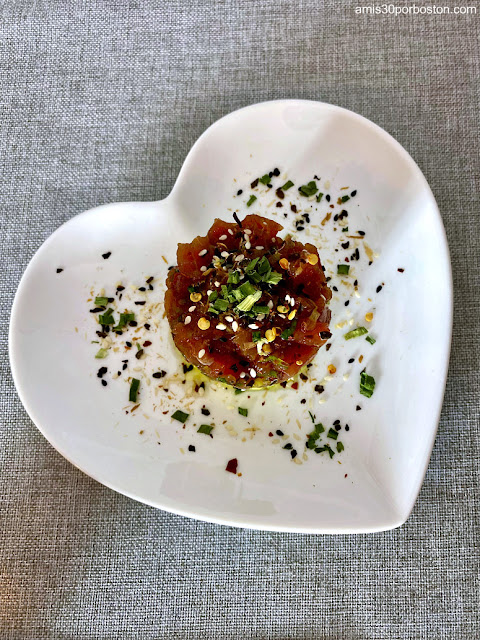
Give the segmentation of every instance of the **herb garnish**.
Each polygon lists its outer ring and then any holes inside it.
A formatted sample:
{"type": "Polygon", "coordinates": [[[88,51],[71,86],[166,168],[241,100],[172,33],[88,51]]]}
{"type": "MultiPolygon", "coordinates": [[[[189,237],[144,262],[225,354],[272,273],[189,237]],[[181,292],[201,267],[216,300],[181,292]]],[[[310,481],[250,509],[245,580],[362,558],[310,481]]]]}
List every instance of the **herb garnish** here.
{"type": "Polygon", "coordinates": [[[315,449],[316,445],[316,442],[320,436],[325,430],[325,429],[321,423],[319,423],[314,426],[314,430],[309,434],[308,435],[308,439],[306,445],[308,449],[315,449]]]}
{"type": "Polygon", "coordinates": [[[180,410],[176,410],[172,415],[172,419],[176,420],[182,423],[185,423],[189,416],[190,415],[180,410]]]}
{"type": "Polygon", "coordinates": [[[295,331],[297,323],[297,320],[294,320],[288,328],[281,332],[281,338],[285,340],[292,336],[295,331]]]}
{"type": "Polygon", "coordinates": [[[360,377],[360,393],[367,397],[371,397],[373,394],[375,386],[375,379],[371,376],[370,376],[363,370],[360,377]]]}
{"type": "Polygon", "coordinates": [[[299,190],[300,194],[306,197],[309,197],[317,193],[318,189],[316,185],[315,181],[310,181],[308,184],[300,186],[298,190],[299,190]]]}
{"type": "Polygon", "coordinates": [[[248,409],[240,407],[238,407],[238,413],[243,416],[246,417],[248,416],[248,409]]]}
{"type": "Polygon", "coordinates": [[[336,448],[339,453],[343,451],[344,451],[344,446],[342,442],[340,441],[339,440],[336,444],[336,448]]]}
{"type": "Polygon", "coordinates": [[[365,327],[361,326],[363,327],[358,327],[344,334],[344,338],[347,340],[366,334],[368,331],[365,327]]]}
{"type": "Polygon", "coordinates": [[[135,378],[132,378],[129,391],[129,401],[133,402],[137,402],[137,396],[140,384],[140,380],[135,378]]]}
{"type": "Polygon", "coordinates": [[[197,431],[197,433],[201,433],[203,434],[210,435],[214,427],[210,425],[202,424],[197,431]]]}
{"type": "Polygon", "coordinates": [[[365,340],[371,344],[371,345],[375,344],[376,340],[372,337],[370,336],[366,336],[365,340]]]}
{"type": "Polygon", "coordinates": [[[335,429],[331,428],[330,428],[328,432],[327,437],[332,439],[337,440],[338,436],[338,432],[335,429]]]}
{"type": "Polygon", "coordinates": [[[247,202],[247,207],[249,207],[254,203],[257,198],[256,196],[252,194],[247,202]]]}
{"type": "Polygon", "coordinates": [[[108,354],[108,349],[101,348],[96,354],[95,357],[97,359],[101,359],[105,358],[108,354]]]}
{"type": "Polygon", "coordinates": [[[260,178],[259,177],[259,182],[265,185],[268,185],[270,181],[270,176],[267,174],[265,174],[265,175],[260,178]]]}
{"type": "Polygon", "coordinates": [[[317,195],[316,200],[318,204],[321,200],[324,194],[321,192],[320,191],[317,195]]]}
{"type": "Polygon", "coordinates": [[[291,181],[289,180],[281,187],[280,187],[282,191],[285,191],[291,188],[295,184],[291,181]]]}
{"type": "Polygon", "coordinates": [[[337,265],[337,274],[340,275],[348,275],[349,273],[350,265],[344,264],[341,264],[337,265]]]}
{"type": "Polygon", "coordinates": [[[100,306],[106,306],[108,303],[108,297],[98,296],[95,299],[95,305],[100,306]]]}

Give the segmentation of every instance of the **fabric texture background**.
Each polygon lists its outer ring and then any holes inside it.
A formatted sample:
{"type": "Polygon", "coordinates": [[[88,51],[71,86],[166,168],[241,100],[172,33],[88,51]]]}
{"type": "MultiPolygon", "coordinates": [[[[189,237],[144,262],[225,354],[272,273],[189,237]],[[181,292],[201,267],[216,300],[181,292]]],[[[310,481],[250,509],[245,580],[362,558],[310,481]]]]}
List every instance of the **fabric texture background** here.
{"type": "Polygon", "coordinates": [[[0,108],[1,312],[0,637],[5,640],[96,638],[336,640],[479,639],[479,351],[479,188],[480,6],[476,16],[456,16],[450,1],[451,15],[356,16],[354,2],[302,0],[212,1],[92,0],[88,2],[4,0],[0,9],[0,108]],[[138,504],[90,480],[53,450],[28,418],[13,387],[8,361],[7,338],[10,309],[20,276],[37,248],[62,223],[83,210],[106,202],[162,199],[169,193],[190,146],[210,124],[230,111],[255,102],[287,97],[321,100],[352,109],[384,127],[410,152],[428,179],[440,207],[449,240],[455,285],[454,333],[450,369],[440,426],[426,479],[411,518],[401,529],[379,534],[329,537],[255,532],[195,522],[138,504]]]}

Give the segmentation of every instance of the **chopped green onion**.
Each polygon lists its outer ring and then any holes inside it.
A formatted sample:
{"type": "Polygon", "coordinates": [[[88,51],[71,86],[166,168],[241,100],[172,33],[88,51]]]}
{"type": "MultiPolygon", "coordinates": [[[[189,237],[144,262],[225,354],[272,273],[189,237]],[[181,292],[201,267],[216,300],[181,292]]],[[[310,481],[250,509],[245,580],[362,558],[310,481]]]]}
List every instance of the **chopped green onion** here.
{"type": "Polygon", "coordinates": [[[243,416],[246,417],[248,416],[248,409],[240,407],[238,407],[238,413],[243,416]]]}
{"type": "Polygon", "coordinates": [[[101,325],[107,325],[114,324],[114,319],[112,313],[113,313],[113,309],[109,308],[104,314],[100,314],[98,320],[101,325]]]}
{"type": "MultiPolygon", "coordinates": [[[[240,280],[240,272],[237,270],[229,273],[228,280],[228,284],[238,284],[240,280]]],[[[223,287],[226,285],[222,285],[222,290],[223,292],[223,287]]]]}
{"type": "Polygon", "coordinates": [[[371,345],[375,344],[376,340],[372,337],[370,336],[366,336],[365,340],[371,344],[371,345]]]}
{"type": "Polygon", "coordinates": [[[334,452],[328,444],[325,444],[324,450],[326,450],[329,454],[330,458],[333,458],[335,454],[334,453],[334,452]]]}
{"type": "Polygon", "coordinates": [[[282,191],[285,191],[291,188],[294,184],[292,181],[288,180],[281,188],[282,191]]]}
{"type": "Polygon", "coordinates": [[[259,260],[259,257],[257,257],[252,260],[249,263],[244,269],[246,273],[248,273],[252,272],[255,268],[256,265],[259,260]]]}
{"type": "Polygon", "coordinates": [[[321,200],[324,194],[320,192],[320,194],[319,192],[316,198],[316,201],[319,203],[321,200]]]}
{"type": "Polygon", "coordinates": [[[249,295],[255,294],[257,290],[250,282],[246,282],[240,286],[240,287],[236,290],[241,292],[243,298],[249,295]]]}
{"type": "Polygon", "coordinates": [[[270,182],[270,176],[267,174],[266,174],[259,178],[259,182],[265,185],[269,184],[270,182]]]}
{"type": "Polygon", "coordinates": [[[341,264],[337,265],[337,274],[340,275],[348,275],[349,273],[350,266],[346,264],[341,264]]]}
{"type": "Polygon", "coordinates": [[[336,448],[339,453],[343,451],[344,451],[344,446],[342,442],[340,441],[339,440],[336,444],[336,448]]]}
{"type": "Polygon", "coordinates": [[[247,312],[252,308],[255,303],[260,299],[262,295],[262,291],[256,291],[255,293],[247,296],[236,308],[239,311],[247,312]]]}
{"type": "Polygon", "coordinates": [[[245,296],[242,293],[240,289],[234,289],[229,295],[229,297],[231,297],[238,302],[241,302],[245,296]]]}
{"type": "Polygon", "coordinates": [[[137,402],[137,396],[140,384],[140,380],[135,378],[132,378],[129,391],[129,401],[133,402],[137,402]]]}
{"type": "Polygon", "coordinates": [[[222,295],[224,298],[228,298],[229,296],[229,291],[227,286],[226,285],[222,285],[221,287],[222,295]]]}
{"type": "Polygon", "coordinates": [[[348,226],[344,228],[342,228],[342,232],[347,232],[349,230],[348,226]]]}
{"type": "Polygon", "coordinates": [[[188,287],[188,292],[191,293],[192,293],[196,292],[196,290],[195,286],[191,285],[189,286],[188,287]]]}
{"type": "Polygon", "coordinates": [[[259,342],[262,338],[261,332],[259,331],[253,331],[252,336],[252,340],[254,343],[259,342]]]}
{"type": "Polygon", "coordinates": [[[367,375],[366,372],[362,372],[360,378],[360,393],[367,397],[371,397],[373,394],[375,386],[375,379],[371,376],[367,375]]]}
{"type": "Polygon", "coordinates": [[[105,358],[108,354],[108,349],[101,348],[96,354],[95,357],[97,359],[101,359],[105,358]]]}
{"type": "Polygon", "coordinates": [[[263,275],[269,272],[271,268],[270,264],[268,260],[265,256],[263,256],[257,266],[257,272],[263,275]]]}
{"type": "Polygon", "coordinates": [[[294,320],[288,328],[284,330],[281,334],[281,338],[285,340],[292,336],[295,331],[297,323],[297,320],[294,320]]]}
{"type": "Polygon", "coordinates": [[[244,389],[235,388],[234,392],[236,394],[234,395],[239,395],[244,392],[244,389]]]}
{"type": "Polygon", "coordinates": [[[367,333],[368,333],[368,330],[364,327],[358,327],[344,334],[344,338],[347,340],[358,337],[367,333]]]}
{"type": "Polygon", "coordinates": [[[337,440],[338,436],[338,432],[335,429],[331,428],[330,428],[328,432],[327,437],[332,439],[337,440]]]}
{"type": "Polygon", "coordinates": [[[176,410],[172,415],[172,419],[176,420],[182,423],[185,423],[189,416],[189,414],[184,412],[180,410],[176,410]]]}
{"type": "Polygon", "coordinates": [[[282,279],[282,275],[280,273],[273,271],[272,271],[266,275],[264,279],[264,282],[268,284],[275,285],[279,283],[282,279]]]}
{"type": "Polygon", "coordinates": [[[284,368],[288,368],[288,363],[281,359],[276,356],[271,355],[266,358],[267,361],[271,361],[279,366],[284,368]]]}
{"type": "Polygon", "coordinates": [[[341,202],[344,203],[350,199],[350,196],[346,195],[345,195],[341,197],[341,202]]]}
{"type": "Polygon", "coordinates": [[[310,433],[308,435],[308,439],[306,445],[308,449],[315,449],[316,443],[316,442],[320,436],[325,430],[325,429],[321,423],[317,423],[319,424],[314,425],[314,430],[310,433]]]}
{"type": "Polygon", "coordinates": [[[119,331],[123,329],[128,323],[135,320],[135,315],[136,314],[127,312],[125,313],[120,313],[120,318],[118,323],[114,328],[113,326],[113,331],[119,331]]]}
{"type": "Polygon", "coordinates": [[[304,197],[309,197],[317,193],[318,189],[316,185],[315,181],[310,181],[307,185],[303,185],[298,189],[301,195],[306,196],[304,197]]]}
{"type": "Polygon", "coordinates": [[[210,302],[214,302],[218,297],[218,292],[214,291],[212,291],[208,298],[209,303],[210,302]]]}
{"type": "Polygon", "coordinates": [[[269,314],[270,310],[271,309],[267,306],[261,305],[253,305],[255,306],[251,309],[254,313],[255,314],[269,314]]]}
{"type": "Polygon", "coordinates": [[[225,312],[227,310],[228,306],[228,301],[220,298],[216,300],[215,301],[213,307],[217,310],[221,312],[225,312]]]}
{"type": "Polygon", "coordinates": [[[201,433],[203,434],[210,435],[214,427],[214,426],[203,424],[204,425],[200,425],[199,430],[198,428],[197,433],[201,433]]]}
{"type": "Polygon", "coordinates": [[[95,305],[100,306],[106,306],[108,303],[108,298],[106,297],[101,297],[101,296],[95,298],[95,305]]]}
{"type": "Polygon", "coordinates": [[[247,202],[247,207],[249,207],[254,203],[257,198],[255,195],[251,195],[248,201],[247,202]]]}
{"type": "Polygon", "coordinates": [[[214,315],[219,315],[220,312],[214,307],[213,306],[209,306],[208,309],[208,313],[210,313],[214,315]]]}

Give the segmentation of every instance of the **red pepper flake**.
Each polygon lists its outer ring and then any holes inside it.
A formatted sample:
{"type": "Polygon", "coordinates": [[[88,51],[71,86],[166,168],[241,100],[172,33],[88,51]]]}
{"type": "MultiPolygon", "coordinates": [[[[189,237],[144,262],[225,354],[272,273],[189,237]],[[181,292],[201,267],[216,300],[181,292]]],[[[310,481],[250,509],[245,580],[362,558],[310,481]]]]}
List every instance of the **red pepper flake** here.
{"type": "Polygon", "coordinates": [[[299,382],[294,382],[291,386],[292,389],[297,390],[299,386],[298,383],[299,382]]]}
{"type": "Polygon", "coordinates": [[[268,436],[271,437],[273,437],[273,433],[271,432],[269,432],[268,436]]]}
{"type": "MultiPolygon", "coordinates": [[[[404,269],[402,268],[398,268],[397,270],[398,272],[403,273],[404,271],[404,269]]],[[[58,273],[58,270],[57,271],[58,273]]]]}
{"type": "Polygon", "coordinates": [[[238,461],[235,457],[234,459],[229,460],[226,467],[226,471],[235,474],[237,473],[238,461]]]}
{"type": "Polygon", "coordinates": [[[143,347],[146,347],[151,346],[152,342],[147,340],[147,342],[146,340],[143,344],[143,347]]]}
{"type": "Polygon", "coordinates": [[[346,475],[343,477],[347,478],[348,476],[348,474],[344,474],[346,475]]]}
{"type": "Polygon", "coordinates": [[[258,186],[259,179],[257,178],[250,184],[252,185],[250,185],[252,189],[253,189],[258,186]]]}

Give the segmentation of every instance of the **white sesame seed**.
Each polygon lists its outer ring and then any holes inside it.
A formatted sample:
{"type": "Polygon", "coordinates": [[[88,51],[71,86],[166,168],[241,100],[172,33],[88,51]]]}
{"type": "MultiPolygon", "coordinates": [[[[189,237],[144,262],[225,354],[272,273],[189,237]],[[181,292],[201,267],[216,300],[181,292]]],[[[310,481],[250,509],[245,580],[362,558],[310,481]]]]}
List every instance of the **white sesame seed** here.
{"type": "Polygon", "coordinates": [[[294,298],[290,298],[290,306],[293,307],[295,306],[295,300],[294,298]]]}
{"type": "Polygon", "coordinates": [[[283,314],[279,314],[279,317],[283,319],[284,319],[287,317],[283,314]]]}
{"type": "Polygon", "coordinates": [[[227,251],[223,251],[222,253],[221,251],[221,257],[224,257],[225,258],[229,256],[229,253],[227,251]]]}
{"type": "Polygon", "coordinates": [[[210,296],[212,292],[212,290],[207,290],[207,296],[210,296]]]}
{"type": "Polygon", "coordinates": [[[233,317],[229,316],[225,316],[225,320],[230,323],[234,322],[233,321],[233,317]]]}
{"type": "Polygon", "coordinates": [[[251,243],[247,241],[245,245],[245,247],[247,250],[251,249],[251,243]]]}
{"type": "Polygon", "coordinates": [[[258,250],[263,250],[264,248],[264,246],[259,245],[255,247],[257,251],[258,250]]]}
{"type": "Polygon", "coordinates": [[[247,235],[249,235],[253,232],[249,229],[245,229],[244,232],[247,235]]]}
{"type": "Polygon", "coordinates": [[[270,309],[274,308],[273,307],[273,301],[271,300],[270,299],[267,303],[267,305],[269,308],[270,309]]]}
{"type": "Polygon", "coordinates": [[[192,319],[191,316],[187,316],[184,321],[184,324],[187,325],[191,322],[192,319]]]}
{"type": "Polygon", "coordinates": [[[194,310],[195,312],[196,306],[197,305],[191,305],[193,306],[189,307],[189,311],[191,314],[194,310]]]}
{"type": "Polygon", "coordinates": [[[244,259],[244,255],[242,254],[240,254],[235,257],[235,261],[238,262],[242,261],[244,259]]]}
{"type": "Polygon", "coordinates": [[[214,284],[216,288],[220,287],[220,282],[216,281],[215,282],[214,284]]]}
{"type": "Polygon", "coordinates": [[[226,329],[226,325],[222,323],[220,323],[216,325],[216,329],[220,330],[222,331],[226,329]]]}
{"type": "Polygon", "coordinates": [[[207,254],[207,250],[205,249],[202,250],[197,254],[201,257],[205,256],[207,254]]]}
{"type": "Polygon", "coordinates": [[[201,349],[198,353],[198,358],[202,358],[205,354],[205,349],[201,349]]]}
{"type": "Polygon", "coordinates": [[[202,266],[200,269],[201,272],[205,272],[207,269],[207,267],[206,266],[202,266]]]}
{"type": "Polygon", "coordinates": [[[241,378],[245,378],[245,374],[246,376],[245,372],[241,372],[239,376],[241,378]]]}
{"type": "Polygon", "coordinates": [[[237,331],[239,326],[237,321],[233,321],[232,324],[232,329],[235,333],[237,331]]]}
{"type": "Polygon", "coordinates": [[[285,299],[288,303],[290,300],[290,296],[288,294],[285,296],[285,299]]]}
{"type": "Polygon", "coordinates": [[[234,234],[233,230],[229,228],[228,231],[228,232],[230,235],[234,235],[234,234]]]}
{"type": "Polygon", "coordinates": [[[261,313],[263,314],[258,314],[256,317],[256,319],[260,322],[264,320],[265,316],[265,314],[261,313]]]}
{"type": "Polygon", "coordinates": [[[254,324],[249,324],[248,327],[252,329],[258,329],[258,325],[254,324]]]}
{"type": "Polygon", "coordinates": [[[223,241],[227,239],[227,235],[223,234],[225,235],[223,235],[219,237],[219,241],[223,241]]]}
{"type": "Polygon", "coordinates": [[[256,375],[256,371],[252,368],[249,372],[252,378],[255,378],[257,374],[256,375]]]}

